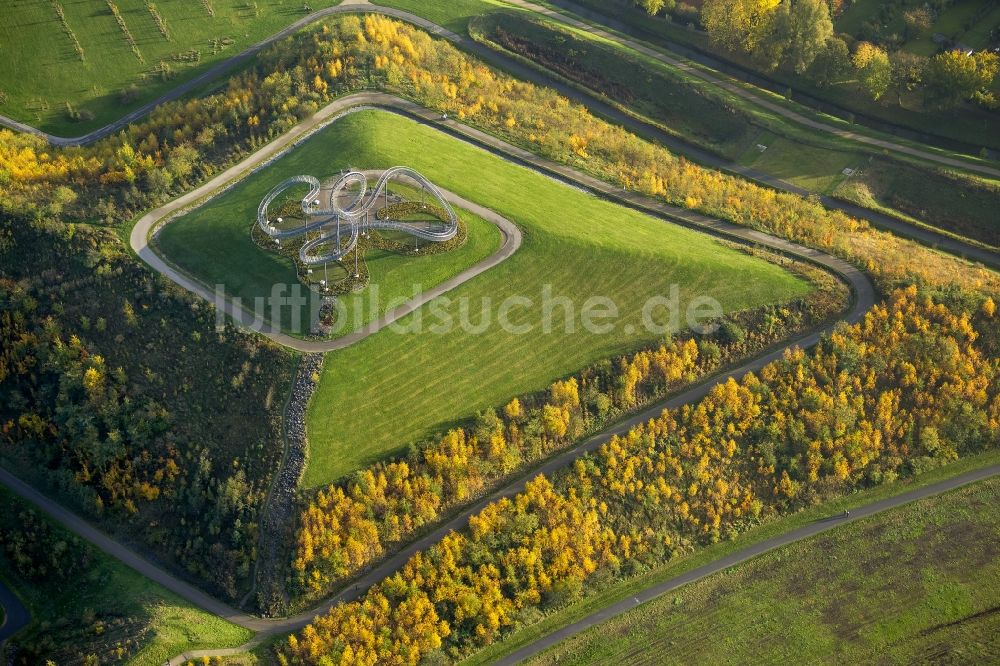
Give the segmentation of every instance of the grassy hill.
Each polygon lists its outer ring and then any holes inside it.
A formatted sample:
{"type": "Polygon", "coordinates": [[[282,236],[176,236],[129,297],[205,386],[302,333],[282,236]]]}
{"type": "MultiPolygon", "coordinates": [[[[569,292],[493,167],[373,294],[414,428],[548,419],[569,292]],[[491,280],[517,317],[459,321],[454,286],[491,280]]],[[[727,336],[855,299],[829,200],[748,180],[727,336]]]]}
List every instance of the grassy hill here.
{"type": "MultiPolygon", "coordinates": [[[[679,286],[681,312],[697,296],[716,297],[726,312],[786,300],[808,293],[811,286],[776,266],[724,247],[711,238],[609,203],[512,164],[413,121],[385,112],[358,112],[322,131],[297,150],[325,155],[327,168],[412,166],[439,185],[490,208],[521,225],[525,242],[513,257],[448,294],[451,302],[437,301],[457,324],[446,332],[432,332],[434,304],[421,308],[424,330],[420,334],[385,330],[351,347],[330,354],[308,415],[310,458],[305,481],[307,487],[326,483],[518,394],[541,389],[551,381],[594,362],[654,341],[660,336],[641,327],[641,310],[648,297],[668,294],[672,283],[679,286]],[[541,299],[546,284],[554,297],[570,297],[578,311],[590,296],[605,296],[615,301],[621,314],[608,334],[589,334],[577,323],[575,332],[567,333],[562,309],[555,307],[551,334],[541,333],[541,299]],[[534,325],[526,335],[505,331],[498,321],[498,307],[508,295],[533,299],[532,307],[511,309],[510,323],[534,325]],[[491,322],[480,333],[469,333],[460,325],[463,315],[472,325],[481,322],[484,299],[490,303],[491,322]]],[[[197,241],[203,267],[233,255],[232,242],[250,243],[246,216],[218,210],[208,235],[184,217],[166,228],[197,241]]],[[[228,269],[234,277],[259,264],[234,262],[228,269]]],[[[186,245],[179,244],[166,256],[183,262],[186,245]]],[[[399,322],[405,329],[416,314],[399,322]]],[[[213,273],[208,281],[229,277],[213,273]]]]}
{"type": "MultiPolygon", "coordinates": [[[[264,251],[251,240],[250,230],[255,221],[259,202],[274,186],[290,176],[308,174],[323,179],[336,175],[338,169],[357,164],[348,159],[349,153],[343,153],[342,162],[331,163],[330,143],[322,139],[313,139],[185,216],[164,226],[156,238],[157,248],[174,263],[210,285],[224,284],[227,295],[237,297],[250,308],[258,297],[270,296],[273,285],[297,285],[298,279],[291,259],[275,252],[264,251]]],[[[495,252],[501,244],[500,232],[495,226],[467,211],[458,210],[458,214],[467,228],[467,238],[459,247],[427,256],[408,255],[372,247],[363,253],[373,288],[340,296],[339,300],[345,307],[336,324],[335,335],[343,335],[369,323],[394,305],[459,273],[495,252]]],[[[303,288],[301,293],[310,299],[294,314],[291,308],[281,308],[281,327],[295,335],[308,335],[311,312],[319,307],[319,296],[303,288]]],[[[331,284],[345,273],[340,264],[331,263],[326,271],[331,284]]],[[[290,196],[303,196],[305,186],[292,189],[290,196]]],[[[269,310],[266,316],[276,322],[279,314],[269,310]]],[[[324,274],[323,266],[314,267],[316,277],[324,274]]],[[[406,188],[391,184],[393,193],[406,188]]]]}
{"type": "Polygon", "coordinates": [[[5,3],[3,19],[0,23],[0,114],[29,123],[51,133],[76,136],[114,120],[218,62],[237,53],[304,16],[307,4],[313,10],[339,4],[337,0],[184,0],[25,0],[5,3]],[[121,25],[112,9],[113,4],[121,18],[121,25]]]}

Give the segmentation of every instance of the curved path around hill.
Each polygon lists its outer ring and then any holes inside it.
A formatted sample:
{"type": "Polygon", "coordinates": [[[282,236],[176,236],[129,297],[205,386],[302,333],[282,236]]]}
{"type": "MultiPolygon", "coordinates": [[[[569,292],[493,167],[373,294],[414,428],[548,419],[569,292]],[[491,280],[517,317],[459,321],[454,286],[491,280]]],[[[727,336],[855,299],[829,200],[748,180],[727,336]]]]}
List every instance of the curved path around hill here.
{"type": "MultiPolygon", "coordinates": [[[[729,162],[700,147],[625,112],[597,96],[556,79],[465,36],[460,35],[405,10],[373,5],[366,0],[346,0],[342,4],[316,11],[242,52],[216,65],[129,114],[83,136],[71,138],[53,136],[23,123],[0,116],[0,125],[40,135],[55,145],[70,146],[89,144],[117,131],[148,113],[159,104],[175,100],[251,58],[263,49],[324,17],[344,13],[379,13],[412,23],[434,35],[443,38],[523,79],[555,89],[565,96],[586,106],[596,113],[686,155],[702,164],[742,176],[779,190],[806,196],[812,194],[807,190],[753,168],[729,162]]],[[[781,115],[812,128],[882,148],[896,150],[920,158],[1000,176],[1000,170],[964,162],[879,139],[874,139],[813,120],[757,96],[751,92],[697,68],[684,61],[527,0],[505,0],[512,6],[542,14],[565,25],[586,31],[643,53],[668,65],[680,68],[781,115]]],[[[978,261],[995,269],[1000,269],[1000,254],[987,248],[828,196],[822,196],[821,201],[826,207],[836,209],[898,234],[962,257],[978,261]]]]}
{"type": "MultiPolygon", "coordinates": [[[[203,293],[204,287],[170,267],[151,250],[146,241],[155,223],[214,193],[227,184],[285,151],[318,129],[356,110],[378,108],[408,116],[540,173],[672,222],[724,239],[764,246],[774,251],[808,261],[839,275],[852,289],[852,304],[843,319],[850,323],[860,320],[876,301],[875,285],[864,272],[840,258],[758,231],[708,217],[630,192],[624,192],[595,178],[506,143],[486,133],[441,116],[414,103],[382,93],[360,93],[337,100],[278,139],[197,190],[145,216],[133,232],[131,241],[139,256],[180,285],[211,300],[215,294],[203,293]]],[[[710,377],[555,456],[463,510],[438,527],[352,581],[351,585],[310,611],[286,618],[270,619],[254,617],[226,605],[146,559],[0,468],[0,482],[35,504],[65,526],[154,581],[213,614],[258,632],[254,645],[267,636],[297,630],[337,603],[356,598],[370,586],[400,569],[413,554],[437,542],[450,531],[464,528],[469,518],[492,501],[523,491],[526,481],[539,473],[549,474],[660,413],[665,408],[672,408],[701,399],[713,386],[731,377],[739,378],[779,358],[792,346],[810,347],[833,327],[832,323],[819,330],[799,335],[727,372],[710,377]]],[[[309,342],[290,338],[289,345],[316,352],[340,341],[309,342]]],[[[284,344],[281,334],[271,334],[272,339],[284,344]]]]}
{"type": "MultiPolygon", "coordinates": [[[[274,141],[190,192],[142,216],[130,232],[130,245],[134,252],[153,269],[189,291],[218,306],[217,296],[214,290],[168,262],[153,249],[150,242],[156,231],[176,216],[213,198],[235,183],[291,150],[315,132],[354,112],[374,108],[378,105],[390,106],[403,101],[386,95],[362,93],[337,100],[274,141]]],[[[512,256],[522,243],[522,234],[515,224],[491,210],[441,188],[440,193],[451,203],[473,213],[497,226],[502,236],[501,246],[496,252],[456,275],[430,288],[360,328],[335,339],[302,339],[292,336],[259,321],[250,310],[227,296],[222,304],[224,312],[239,324],[250,328],[284,346],[307,353],[329,352],[345,348],[377,332],[432,300],[481,274],[512,256]]]]}
{"type": "MultiPolygon", "coordinates": [[[[628,430],[658,415],[664,408],[673,408],[699,400],[715,385],[732,377],[737,379],[781,357],[792,346],[806,347],[815,344],[833,324],[819,331],[803,334],[729,371],[707,379],[635,415],[557,455],[503,487],[491,493],[353,580],[350,585],[312,610],[284,618],[268,619],[251,616],[227,605],[164,570],[5,471],[0,469],[0,482],[35,504],[74,532],[141,573],[194,604],[222,618],[259,633],[252,642],[238,648],[189,652],[171,661],[177,664],[194,657],[230,654],[259,645],[266,637],[297,630],[336,604],[357,598],[370,586],[399,570],[415,552],[426,549],[451,531],[465,528],[469,518],[489,503],[522,491],[528,479],[540,474],[550,474],[628,430]]],[[[853,297],[851,307],[842,319],[852,323],[860,320],[876,301],[875,287],[867,275],[844,260],[789,241],[662,203],[632,192],[624,192],[597,179],[508,144],[478,130],[444,118],[437,113],[401,99],[381,93],[362,93],[339,99],[276,141],[264,147],[228,173],[228,177],[197,191],[185,202],[159,209],[160,213],[146,221],[145,230],[132,237],[142,258],[159,260],[144,242],[155,220],[160,220],[210,194],[258,164],[264,163],[317,129],[356,109],[379,108],[406,115],[541,173],[673,222],[727,239],[765,246],[772,250],[815,263],[835,273],[850,285],[853,297]]],[[[940,491],[965,482],[967,475],[933,486],[940,491]]],[[[183,286],[188,279],[166,266],[165,274],[183,286]]],[[[292,339],[297,348],[304,342],[292,339]]],[[[153,260],[153,269],[162,265],[153,260]]],[[[907,501],[903,495],[896,503],[907,501]]]]}
{"type": "MultiPolygon", "coordinates": [[[[356,109],[376,106],[414,118],[518,163],[618,202],[719,237],[758,244],[820,265],[842,276],[851,286],[854,297],[845,321],[857,322],[875,302],[875,290],[867,275],[841,259],[772,236],[664,204],[631,192],[624,192],[586,174],[549,161],[452,120],[442,120],[439,114],[398,98],[378,93],[364,93],[339,99],[308,120],[195,191],[143,217],[130,239],[139,256],[155,269],[186,288],[214,302],[214,294],[164,262],[149,248],[147,240],[156,225],[295,145],[313,131],[356,109]]],[[[253,648],[269,636],[297,630],[334,605],[360,596],[369,586],[399,570],[414,553],[436,543],[448,532],[466,527],[468,518],[495,500],[521,492],[527,480],[538,474],[549,474],[603,445],[606,441],[659,414],[661,410],[697,401],[718,383],[754,371],[781,357],[788,347],[814,345],[830,327],[798,337],[726,373],[720,373],[589,438],[492,493],[362,575],[314,609],[286,618],[268,619],[251,616],[225,604],[162,569],[0,468],[0,482],[36,505],[65,526],[145,576],[209,612],[259,633],[251,642],[238,648],[193,651],[170,660],[175,664],[203,656],[225,656],[253,648]]],[[[325,15],[347,12],[377,12],[400,18],[480,54],[493,51],[405,11],[369,6],[365,1],[350,1],[308,16],[239,55],[216,66],[159,99],[105,127],[73,140],[47,136],[56,145],[76,145],[92,142],[127,125],[161,103],[175,99],[253,56],[261,49],[325,15]]],[[[1000,465],[967,474],[855,510],[852,520],[999,473],[1000,465]]],[[[773,548],[842,523],[821,523],[812,531],[795,531],[757,544],[698,570],[701,577],[773,548]]],[[[345,339],[330,341],[303,341],[270,331],[271,339],[302,351],[328,351],[346,346],[345,339]]],[[[883,141],[878,145],[941,163],[942,157],[883,141]]],[[[566,630],[574,632],[612,615],[617,607],[611,607],[566,630]]],[[[496,214],[456,197],[451,201],[495,222],[496,214]]],[[[521,238],[513,224],[503,246],[513,253],[521,238]]],[[[38,131],[2,117],[0,123],[25,131],[38,131]]],[[[242,322],[244,314],[229,303],[231,316],[242,322]]],[[[410,302],[410,311],[435,295],[428,291],[420,302],[410,302]]],[[[688,582],[693,572],[673,582],[674,586],[688,582]]],[[[649,598],[670,588],[647,590],[649,598]]],[[[531,9],[530,3],[514,0],[513,4],[531,9]]],[[[510,67],[505,67],[531,73],[529,67],[510,67]]],[[[548,645],[536,642],[533,648],[542,649],[548,645]]],[[[361,330],[357,339],[374,331],[361,330]]],[[[863,139],[850,133],[847,138],[863,139]]],[[[556,633],[553,642],[564,636],[556,633]]],[[[537,80],[537,74],[525,78],[537,80]]]]}

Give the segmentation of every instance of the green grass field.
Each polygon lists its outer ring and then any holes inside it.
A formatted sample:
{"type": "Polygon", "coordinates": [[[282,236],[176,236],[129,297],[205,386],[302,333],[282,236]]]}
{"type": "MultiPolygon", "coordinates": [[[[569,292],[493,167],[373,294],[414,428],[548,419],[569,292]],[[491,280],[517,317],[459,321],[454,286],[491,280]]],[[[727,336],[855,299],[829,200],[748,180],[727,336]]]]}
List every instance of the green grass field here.
{"type": "MultiPolygon", "coordinates": [[[[329,139],[318,135],[201,207],[166,225],[156,238],[157,248],[174,263],[211,286],[223,284],[228,295],[239,297],[246,306],[253,306],[256,298],[269,296],[274,285],[298,285],[292,260],[275,253],[263,250],[251,240],[250,230],[256,219],[258,202],[277,184],[291,175],[309,174],[322,179],[335,174],[338,170],[358,163],[350,153],[331,153],[329,139]]],[[[368,289],[339,297],[345,309],[337,322],[337,336],[361,327],[402,301],[451,277],[495,252],[501,244],[501,234],[494,225],[466,211],[457,211],[469,229],[466,241],[456,249],[425,256],[405,255],[387,250],[369,249],[364,255],[372,282],[368,289]]],[[[294,335],[309,333],[310,308],[318,307],[319,299],[310,293],[308,302],[295,312],[289,307],[281,307],[280,314],[282,327],[294,335]]],[[[337,265],[331,263],[329,280],[345,272],[337,265]]],[[[268,309],[267,318],[277,322],[276,312],[268,309]]],[[[316,267],[316,276],[323,273],[323,267],[316,267]]],[[[304,195],[304,186],[293,191],[304,195]]]]}
{"type": "Polygon", "coordinates": [[[461,662],[465,666],[477,666],[495,663],[499,659],[557,630],[624,599],[633,597],[640,591],[755,544],[813,522],[918,488],[927,486],[971,471],[1000,463],[1000,450],[989,450],[924,472],[915,477],[905,478],[823,502],[764,523],[739,534],[734,538],[696,549],[691,553],[670,559],[662,564],[622,580],[613,580],[585,591],[583,597],[513,632],[500,641],[472,655],[461,662]]]}
{"type": "Polygon", "coordinates": [[[646,663],[814,663],[907,663],[929,660],[939,663],[991,663],[1000,657],[1000,565],[994,546],[1000,536],[1000,480],[995,478],[934,498],[921,501],[792,545],[687,586],[566,641],[528,662],[533,664],[646,663]]]}
{"type": "MultiPolygon", "coordinates": [[[[20,580],[0,548],[0,579],[22,599],[32,614],[32,624],[17,635],[14,642],[29,647],[43,645],[62,651],[82,650],[110,657],[115,646],[125,636],[112,625],[114,618],[126,618],[130,627],[146,627],[126,663],[136,666],[158,666],[171,657],[189,649],[231,647],[246,643],[253,633],[200,610],[96,549],[85,545],[90,552],[89,565],[68,585],[56,581],[20,580]]],[[[0,526],[30,506],[0,487],[0,526]]],[[[53,524],[54,534],[61,540],[69,540],[70,533],[53,524]]]]}
{"type": "Polygon", "coordinates": [[[236,54],[306,15],[303,8],[307,3],[313,10],[339,4],[339,0],[184,0],[158,0],[152,3],[167,29],[164,37],[144,0],[114,0],[143,60],[136,57],[105,0],[23,0],[6,3],[0,32],[0,114],[30,123],[50,133],[78,135],[110,122],[210,67],[214,63],[236,54]],[[57,2],[84,55],[81,61],[55,10],[57,2]],[[137,87],[128,102],[122,103],[122,91],[133,85],[137,87]],[[85,116],[77,120],[71,120],[66,103],[85,116]],[[197,61],[189,61],[194,51],[198,53],[197,61]]]}
{"type": "Polygon", "coordinates": [[[760,130],[752,124],[748,113],[732,104],[712,86],[676,68],[667,66],[613,43],[524,12],[498,12],[474,19],[468,29],[481,41],[496,49],[514,53],[534,63],[546,73],[554,73],[626,107],[630,113],[655,120],[671,133],[719,154],[732,156],[740,153],[760,130]]]}
{"type": "MultiPolygon", "coordinates": [[[[694,296],[715,296],[726,311],[791,299],[809,291],[809,285],[775,266],[723,247],[708,237],[602,201],[409,120],[383,112],[361,112],[336,123],[313,140],[323,142],[326,154],[368,167],[408,164],[444,187],[516,221],[523,229],[524,244],[513,257],[448,294],[450,305],[441,299],[422,309],[424,333],[399,333],[389,329],[329,356],[307,418],[310,458],[304,483],[309,487],[326,483],[512,397],[544,388],[552,380],[595,362],[660,338],[641,327],[641,306],[650,296],[668,294],[671,284],[678,284],[682,312],[694,296]],[[552,334],[541,333],[542,285],[550,285],[552,296],[572,298],[578,311],[591,295],[613,298],[621,314],[608,334],[591,334],[583,331],[577,316],[575,333],[566,333],[563,309],[554,307],[552,334]],[[507,333],[499,323],[499,305],[509,295],[532,299],[531,308],[513,308],[510,323],[532,325],[530,334],[507,333]],[[463,301],[468,323],[482,322],[483,299],[491,299],[489,325],[479,334],[466,333],[461,325],[463,301]],[[457,324],[446,332],[431,332],[442,321],[435,309],[438,305],[457,324]]],[[[416,314],[400,322],[403,327],[413,324],[416,314]]]]}
{"type": "Polygon", "coordinates": [[[757,136],[755,144],[747,149],[736,161],[741,165],[749,166],[798,186],[820,194],[830,194],[844,178],[843,168],[856,168],[863,164],[867,164],[867,159],[863,154],[856,152],[830,150],[799,143],[789,139],[766,132],[757,136]],[[767,147],[763,152],[758,149],[756,143],[767,147]]]}

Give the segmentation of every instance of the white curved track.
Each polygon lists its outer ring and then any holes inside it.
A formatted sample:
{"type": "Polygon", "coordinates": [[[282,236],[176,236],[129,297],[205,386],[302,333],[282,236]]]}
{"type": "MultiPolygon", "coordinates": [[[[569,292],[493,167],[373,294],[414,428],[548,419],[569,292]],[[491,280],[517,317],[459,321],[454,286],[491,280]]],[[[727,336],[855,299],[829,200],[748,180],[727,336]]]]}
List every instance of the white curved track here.
{"type": "Polygon", "coordinates": [[[306,265],[317,265],[340,260],[355,248],[360,234],[372,230],[397,230],[418,238],[433,242],[445,242],[455,237],[459,227],[457,215],[441,191],[430,181],[415,170],[404,166],[395,166],[383,172],[372,189],[368,189],[368,177],[364,172],[350,171],[340,176],[329,190],[325,208],[320,197],[322,186],[319,180],[309,175],[294,176],[279,183],[265,196],[258,207],[257,224],[261,231],[276,241],[316,233],[316,237],[307,240],[299,250],[299,260],[306,265]],[[378,214],[389,210],[389,185],[394,180],[409,181],[431,196],[445,213],[447,220],[437,223],[408,221],[378,214]],[[305,183],[310,189],[299,203],[305,220],[298,226],[283,226],[284,220],[280,217],[271,219],[269,208],[276,199],[290,188],[305,183]],[[350,185],[358,186],[357,192],[351,192],[350,185]],[[349,199],[345,204],[340,201],[345,196],[349,199]]]}

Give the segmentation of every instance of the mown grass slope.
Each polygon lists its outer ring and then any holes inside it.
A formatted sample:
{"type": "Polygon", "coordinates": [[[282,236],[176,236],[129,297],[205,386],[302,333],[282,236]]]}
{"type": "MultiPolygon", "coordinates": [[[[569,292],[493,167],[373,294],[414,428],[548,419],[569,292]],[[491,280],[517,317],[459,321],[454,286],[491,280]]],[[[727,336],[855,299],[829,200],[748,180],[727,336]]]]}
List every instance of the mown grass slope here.
{"type": "Polygon", "coordinates": [[[151,3],[166,31],[164,35],[145,0],[113,0],[143,60],[132,49],[106,0],[26,0],[4,3],[4,15],[0,25],[0,113],[34,125],[48,132],[74,136],[106,124],[222,60],[230,57],[304,16],[306,4],[314,10],[338,4],[340,0],[252,0],[159,0],[151,3]],[[56,10],[57,5],[62,8],[63,15],[83,54],[82,61],[56,10]],[[67,105],[83,116],[73,120],[67,105]],[[133,87],[123,99],[121,92],[133,87]]]}
{"type": "MultiPolygon", "coordinates": [[[[322,179],[336,175],[340,169],[358,165],[368,168],[348,152],[331,152],[340,149],[324,134],[309,140],[299,147],[188,214],[164,226],[156,238],[157,249],[177,265],[211,286],[224,285],[226,295],[237,297],[248,307],[255,307],[256,299],[269,297],[275,285],[288,285],[281,293],[288,294],[298,279],[291,259],[262,249],[252,241],[250,231],[256,220],[258,204],[273,187],[290,176],[306,174],[322,179]]],[[[344,307],[337,320],[334,335],[343,335],[368,323],[393,306],[457,274],[495,252],[501,244],[501,234],[494,225],[467,211],[457,210],[467,229],[466,242],[450,250],[421,257],[371,247],[363,254],[371,280],[366,290],[340,296],[339,301],[344,307]]],[[[301,293],[308,300],[300,307],[283,306],[278,310],[269,307],[264,315],[295,335],[309,334],[310,319],[319,307],[319,297],[302,286],[301,293]]],[[[330,284],[346,274],[339,264],[331,263],[328,267],[330,284]]],[[[300,186],[286,192],[303,196],[307,188],[300,186]]],[[[323,266],[316,266],[316,276],[324,273],[323,266]]],[[[389,185],[394,192],[401,189],[399,185],[389,185]]]]}
{"type": "MultiPolygon", "coordinates": [[[[491,208],[522,226],[524,243],[513,257],[448,294],[450,304],[440,299],[400,323],[401,330],[422,319],[423,333],[383,331],[347,349],[330,354],[308,415],[310,458],[305,481],[307,487],[329,482],[518,394],[542,389],[551,381],[596,361],[656,340],[661,336],[642,327],[642,306],[650,297],[669,294],[672,283],[678,285],[681,315],[696,296],[714,297],[726,312],[786,300],[808,293],[810,286],[776,266],[727,248],[706,236],[609,203],[518,166],[410,120],[384,112],[360,112],[338,122],[313,140],[324,142],[331,159],[371,168],[407,163],[443,187],[491,208]],[[621,313],[608,333],[594,334],[582,330],[579,313],[586,299],[595,296],[609,297],[621,313]],[[546,287],[554,297],[568,298],[577,312],[575,332],[568,332],[562,307],[552,307],[551,333],[542,333],[542,292],[546,287]],[[510,324],[532,326],[526,334],[507,332],[499,323],[500,305],[511,295],[533,300],[530,307],[515,306],[508,312],[510,324]],[[469,333],[460,323],[464,319],[474,326],[482,322],[484,301],[491,319],[481,332],[469,333]],[[445,331],[435,330],[447,315],[456,324],[445,331]]],[[[652,316],[662,323],[666,310],[652,309],[652,316]]]]}

